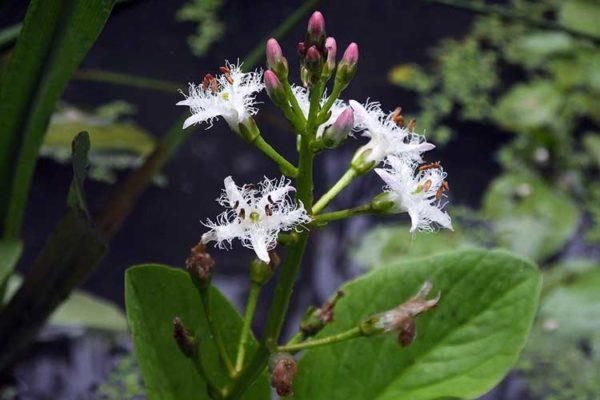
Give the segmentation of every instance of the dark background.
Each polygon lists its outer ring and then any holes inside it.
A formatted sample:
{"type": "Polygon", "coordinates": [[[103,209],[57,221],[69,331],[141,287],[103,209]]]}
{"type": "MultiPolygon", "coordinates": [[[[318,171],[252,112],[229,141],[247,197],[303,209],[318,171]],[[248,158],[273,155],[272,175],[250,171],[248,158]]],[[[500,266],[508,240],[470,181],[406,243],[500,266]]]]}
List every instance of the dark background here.
{"type": "MultiPolygon", "coordinates": [[[[182,265],[190,247],[198,241],[203,231],[201,221],[222,211],[214,200],[219,195],[224,176],[231,175],[240,183],[280,175],[273,164],[230,132],[221,120],[210,131],[196,126],[185,131],[190,137],[164,169],[170,183],[167,188],[150,187],[140,200],[137,208],[111,243],[109,254],[84,285],[85,289],[123,306],[123,278],[125,269],[134,264],[150,262],[182,265]]],[[[214,72],[227,59],[231,61],[244,57],[299,5],[301,1],[228,1],[220,14],[226,25],[226,35],[202,58],[193,57],[185,40],[195,29],[195,24],[176,22],[175,13],[186,2],[182,0],[134,0],[116,8],[100,37],[82,64],[81,68],[95,68],[178,82],[199,82],[205,73],[214,72]]],[[[468,13],[419,1],[394,1],[330,0],[318,7],[325,15],[328,34],[336,37],[339,55],[352,40],[360,44],[359,72],[342,97],[362,101],[368,98],[380,101],[385,109],[393,109],[400,104],[407,113],[417,112],[413,94],[387,83],[387,72],[396,64],[410,62],[425,64],[429,62],[427,49],[445,37],[459,37],[467,31],[471,17],[468,13]]],[[[350,222],[337,224],[314,236],[292,303],[292,312],[288,330],[296,327],[298,317],[309,304],[322,302],[344,281],[362,270],[347,259],[346,252],[377,219],[360,218],[350,222]]],[[[493,155],[499,145],[509,135],[480,126],[449,121],[458,133],[444,148],[439,148],[427,155],[430,161],[441,160],[449,176],[452,203],[477,206],[482,191],[499,170],[493,155]]],[[[136,121],[159,138],[185,110],[174,105],[183,96],[103,83],[72,81],[63,96],[64,101],[88,109],[120,98],[138,106],[136,121]]],[[[70,167],[41,158],[36,171],[23,232],[26,249],[18,269],[25,272],[63,210],[71,173],[70,167]]],[[[214,251],[217,264],[216,282],[239,306],[247,288],[246,271],[252,252],[237,245],[232,252],[214,251]]],[[[257,120],[267,141],[295,161],[295,141],[277,110],[270,105],[267,96],[261,93],[262,105],[257,120]]],[[[365,139],[350,140],[340,150],[319,156],[316,168],[317,196],[343,173],[353,152],[365,139]]],[[[352,184],[336,202],[339,207],[355,204],[376,194],[383,184],[372,174],[352,184]]],[[[15,23],[22,19],[27,5],[25,1],[5,0],[0,12],[0,27],[15,23]]],[[[281,44],[291,65],[291,78],[297,81],[295,44],[303,38],[306,25],[303,21],[281,44]]],[[[86,191],[92,212],[101,210],[111,190],[109,185],[88,181],[86,191]]],[[[260,304],[258,310],[259,326],[267,306],[260,304]]]]}

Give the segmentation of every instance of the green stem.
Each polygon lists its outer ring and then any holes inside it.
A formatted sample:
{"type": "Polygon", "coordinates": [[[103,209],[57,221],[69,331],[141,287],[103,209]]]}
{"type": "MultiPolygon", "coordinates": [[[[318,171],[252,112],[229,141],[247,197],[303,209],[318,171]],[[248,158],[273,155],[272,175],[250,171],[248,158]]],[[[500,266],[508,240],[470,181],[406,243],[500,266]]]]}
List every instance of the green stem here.
{"type": "Polygon", "coordinates": [[[236,372],[239,373],[243,367],[247,340],[251,331],[251,325],[253,320],[258,298],[262,287],[258,284],[253,282],[251,286],[249,296],[248,296],[245,314],[241,333],[238,347],[237,358],[235,368],[236,372]]]}
{"type": "Polygon", "coordinates": [[[326,101],[323,105],[319,114],[319,120],[323,120],[325,118],[325,114],[327,114],[337,98],[339,97],[343,89],[341,85],[339,85],[337,80],[335,80],[334,86],[331,93],[328,97],[326,101]]]}
{"type": "Polygon", "coordinates": [[[213,317],[210,301],[210,287],[200,289],[201,300],[207,321],[221,359],[225,365],[231,377],[235,375],[235,370],[232,362],[227,352],[224,341],[213,317]]]}
{"type": "Polygon", "coordinates": [[[177,92],[178,89],[185,87],[185,85],[181,83],[173,82],[150,78],[118,72],[95,69],[87,69],[85,70],[77,70],[72,76],[73,79],[88,81],[92,81],[108,83],[158,91],[164,92],[172,94],[177,92]]]}
{"type": "Polygon", "coordinates": [[[426,1],[485,15],[493,15],[505,19],[521,21],[540,29],[547,30],[564,32],[576,38],[588,40],[592,41],[596,45],[600,45],[600,37],[596,35],[591,34],[556,23],[556,22],[535,18],[503,6],[483,4],[480,2],[460,0],[428,0],[426,1]]]}
{"type": "Polygon", "coordinates": [[[313,214],[317,214],[325,208],[329,203],[332,200],[347,186],[359,175],[355,169],[351,168],[346,171],[346,172],[338,181],[334,186],[329,189],[315,204],[312,210],[313,214]]]}
{"type": "Polygon", "coordinates": [[[295,117],[294,119],[290,119],[298,131],[305,129],[307,121],[305,116],[299,104],[297,99],[292,90],[290,83],[286,79],[282,83],[287,97],[290,103],[291,109],[295,117]]]}
{"type": "Polygon", "coordinates": [[[340,210],[328,213],[318,215],[314,217],[311,223],[317,225],[331,221],[349,218],[355,216],[362,215],[375,212],[374,211],[371,203],[349,209],[340,210]]]}
{"type": "Polygon", "coordinates": [[[266,142],[262,136],[257,136],[253,141],[254,146],[260,150],[271,159],[280,166],[282,172],[286,175],[292,177],[296,177],[298,174],[298,169],[294,166],[284,157],[273,148],[270,144],[266,142]]]}
{"type": "Polygon", "coordinates": [[[294,344],[290,344],[278,347],[278,352],[295,352],[306,349],[317,347],[324,346],[360,337],[363,335],[359,327],[356,327],[339,334],[326,337],[319,339],[315,339],[299,343],[294,344]]]}

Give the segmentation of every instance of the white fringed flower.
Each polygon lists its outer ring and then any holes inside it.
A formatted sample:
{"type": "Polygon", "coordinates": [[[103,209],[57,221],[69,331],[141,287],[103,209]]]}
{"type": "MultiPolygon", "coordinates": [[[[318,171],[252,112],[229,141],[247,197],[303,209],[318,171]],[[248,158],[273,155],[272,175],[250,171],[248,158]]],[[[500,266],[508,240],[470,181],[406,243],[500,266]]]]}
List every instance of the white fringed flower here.
{"type": "Polygon", "coordinates": [[[436,147],[433,144],[426,142],[423,136],[409,132],[409,130],[403,127],[399,127],[392,119],[392,113],[387,114],[382,111],[379,102],[367,102],[364,106],[355,100],[350,100],[350,105],[354,111],[354,115],[357,129],[365,130],[362,135],[370,139],[368,143],[360,148],[355,154],[364,156],[363,163],[368,164],[373,163],[378,164],[390,155],[404,156],[414,160],[420,160],[420,154],[436,147]]]}
{"type": "Polygon", "coordinates": [[[446,174],[439,165],[434,168],[419,171],[417,162],[408,158],[391,156],[386,159],[386,168],[374,169],[387,185],[385,189],[388,199],[394,203],[395,210],[401,212],[408,212],[411,219],[411,232],[420,231],[432,231],[434,228],[433,224],[437,224],[452,231],[451,217],[443,210],[446,204],[442,202],[445,197],[444,191],[447,187],[444,182],[446,174]]]}
{"type": "MultiPolygon", "coordinates": [[[[332,125],[344,110],[348,108],[348,106],[342,99],[336,99],[330,109],[330,117],[317,128],[316,135],[317,140],[321,138],[326,128],[332,125]]],[[[308,118],[310,106],[310,99],[307,90],[303,87],[294,85],[292,88],[292,92],[296,98],[305,118],[308,118]]],[[[321,106],[326,102],[328,95],[325,92],[320,102],[321,106]]]]}
{"type": "Polygon", "coordinates": [[[255,99],[256,94],[265,88],[262,79],[262,71],[246,72],[241,72],[241,65],[236,65],[226,62],[226,72],[215,77],[205,78],[205,83],[197,85],[190,83],[189,92],[185,100],[180,101],[176,105],[189,106],[192,114],[183,124],[184,129],[194,124],[205,122],[209,124],[208,128],[212,127],[213,120],[221,116],[233,130],[238,131],[239,125],[249,117],[256,114],[258,110],[254,107],[257,103],[255,99]]]}
{"type": "Polygon", "coordinates": [[[208,220],[204,225],[211,229],[202,236],[202,242],[206,243],[214,241],[222,248],[231,245],[232,240],[237,238],[242,242],[243,246],[254,250],[258,258],[266,262],[270,260],[268,252],[276,246],[277,237],[280,231],[288,231],[310,221],[309,217],[302,204],[298,204],[291,198],[290,193],[296,190],[290,185],[290,181],[285,178],[271,180],[267,178],[256,187],[252,185],[237,186],[231,176],[224,179],[224,190],[216,202],[229,209],[217,217],[215,222],[208,220]]]}

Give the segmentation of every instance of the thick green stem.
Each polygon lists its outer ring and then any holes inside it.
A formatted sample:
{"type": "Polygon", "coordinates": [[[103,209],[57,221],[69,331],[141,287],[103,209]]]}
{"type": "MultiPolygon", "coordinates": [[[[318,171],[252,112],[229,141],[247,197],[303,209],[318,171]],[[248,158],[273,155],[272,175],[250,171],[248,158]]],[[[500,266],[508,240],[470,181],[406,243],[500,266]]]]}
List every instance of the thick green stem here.
{"type": "Polygon", "coordinates": [[[312,210],[314,214],[317,214],[325,208],[329,203],[332,200],[347,186],[359,175],[355,169],[351,168],[346,171],[346,172],[331,189],[320,198],[315,204],[312,210]]]}
{"type": "Polygon", "coordinates": [[[251,331],[251,327],[258,299],[262,286],[256,283],[252,283],[249,295],[247,301],[245,314],[241,333],[238,347],[237,358],[235,367],[236,373],[239,373],[243,367],[245,355],[246,344],[251,331]]]}
{"type": "Polygon", "coordinates": [[[289,161],[273,148],[270,144],[266,142],[262,136],[257,136],[253,141],[254,146],[260,150],[272,160],[279,165],[282,172],[286,175],[292,177],[296,177],[298,174],[298,169],[293,165],[289,161]]]}
{"type": "Polygon", "coordinates": [[[210,301],[210,287],[200,289],[201,300],[210,331],[216,345],[221,358],[230,376],[235,375],[235,370],[232,362],[229,356],[219,329],[214,319],[212,312],[210,301]]]}
{"type": "Polygon", "coordinates": [[[349,218],[355,216],[362,215],[375,212],[374,211],[372,204],[368,203],[354,208],[341,210],[336,211],[315,216],[310,224],[319,225],[331,221],[349,218]]]}
{"type": "Polygon", "coordinates": [[[359,327],[356,327],[344,332],[339,334],[326,337],[319,339],[315,339],[299,343],[291,344],[286,345],[278,347],[278,352],[289,352],[291,353],[306,349],[317,347],[324,346],[360,337],[363,335],[359,327]]]}

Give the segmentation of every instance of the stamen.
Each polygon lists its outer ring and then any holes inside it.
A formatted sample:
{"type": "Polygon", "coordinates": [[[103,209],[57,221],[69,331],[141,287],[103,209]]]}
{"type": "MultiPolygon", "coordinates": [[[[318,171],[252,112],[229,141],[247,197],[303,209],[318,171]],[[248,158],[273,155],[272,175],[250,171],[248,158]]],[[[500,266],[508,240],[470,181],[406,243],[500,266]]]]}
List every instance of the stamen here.
{"type": "Polygon", "coordinates": [[[225,77],[228,83],[231,85],[233,84],[233,78],[228,74],[224,74],[225,77]]]}
{"type": "Polygon", "coordinates": [[[273,214],[273,213],[271,209],[268,204],[266,205],[265,206],[265,214],[268,216],[272,216],[273,214]]]}
{"type": "Polygon", "coordinates": [[[246,209],[242,208],[241,209],[239,212],[238,216],[243,220],[245,219],[245,210],[246,209]]]}
{"type": "Polygon", "coordinates": [[[414,119],[410,119],[407,125],[407,127],[408,131],[412,133],[414,130],[416,124],[416,120],[414,119]]]}
{"type": "Polygon", "coordinates": [[[441,166],[439,162],[434,162],[432,163],[423,165],[418,168],[419,171],[424,171],[432,169],[441,169],[441,166]]]}
{"type": "Polygon", "coordinates": [[[222,72],[224,74],[230,74],[230,72],[231,72],[229,68],[225,66],[220,66],[222,67],[219,67],[220,72],[222,72]]]}
{"type": "Polygon", "coordinates": [[[397,126],[402,127],[404,126],[405,120],[401,112],[403,112],[402,111],[401,107],[398,107],[392,112],[391,117],[392,120],[397,126]]]}
{"type": "Polygon", "coordinates": [[[450,190],[447,181],[443,180],[445,181],[442,181],[441,186],[443,190],[444,191],[448,191],[450,190]]]}
{"type": "Polygon", "coordinates": [[[275,203],[272,198],[270,194],[267,197],[267,199],[269,203],[274,205],[275,203]]]}
{"type": "Polygon", "coordinates": [[[213,75],[209,73],[204,76],[202,84],[203,89],[206,91],[211,83],[212,79],[213,81],[214,79],[213,75]]]}
{"type": "Polygon", "coordinates": [[[239,205],[239,200],[238,200],[234,203],[233,208],[236,209],[237,209],[239,205]]]}

